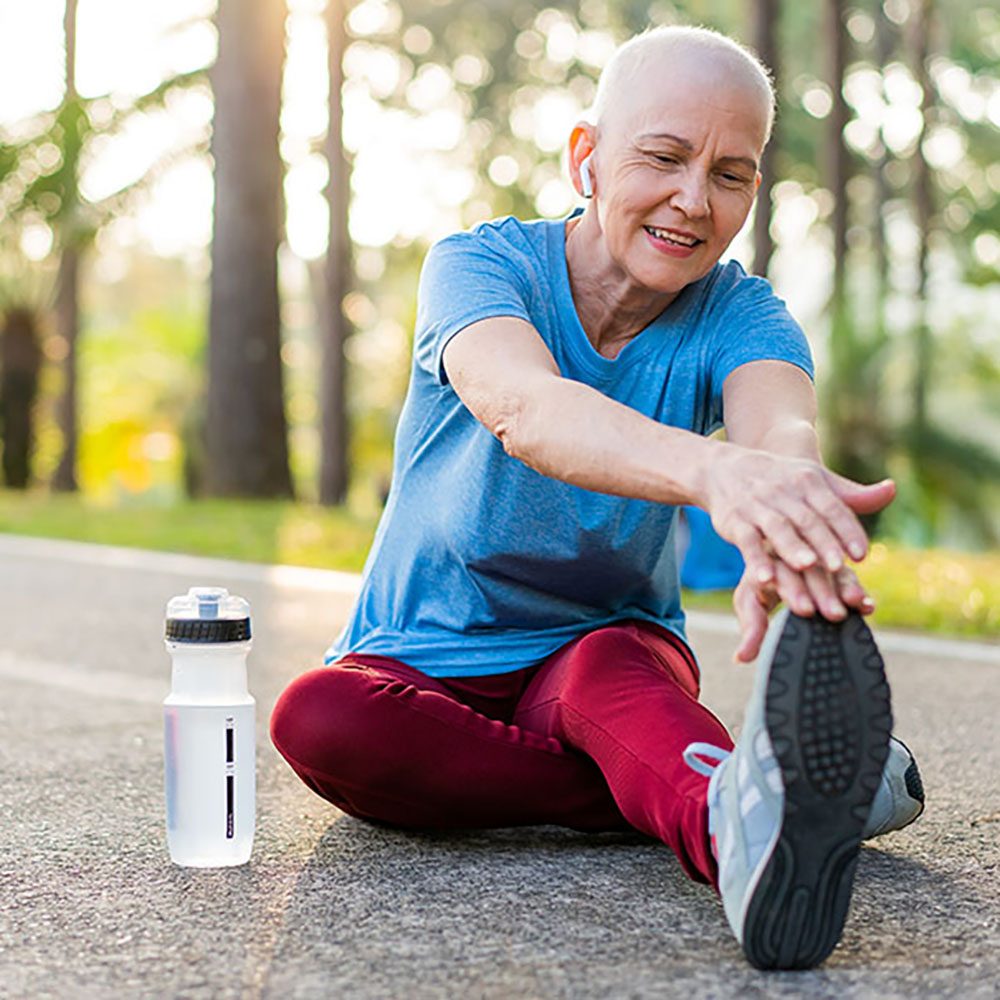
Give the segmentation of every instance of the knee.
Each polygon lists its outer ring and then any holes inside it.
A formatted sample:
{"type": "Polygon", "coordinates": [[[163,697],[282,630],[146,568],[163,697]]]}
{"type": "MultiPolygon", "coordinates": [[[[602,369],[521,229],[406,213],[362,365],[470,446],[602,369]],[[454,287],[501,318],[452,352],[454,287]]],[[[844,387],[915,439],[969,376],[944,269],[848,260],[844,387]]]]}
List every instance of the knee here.
{"type": "Polygon", "coordinates": [[[585,674],[592,670],[606,670],[608,665],[645,652],[642,642],[628,626],[610,625],[590,632],[580,638],[574,646],[574,664],[577,672],[585,674]]]}
{"type": "Polygon", "coordinates": [[[338,744],[342,746],[356,741],[355,725],[351,723],[352,717],[360,708],[356,680],[349,671],[326,668],[310,670],[293,680],[278,698],[270,717],[270,734],[273,745],[290,763],[312,767],[318,766],[320,759],[327,765],[332,756],[339,756],[338,744]]]}
{"type": "Polygon", "coordinates": [[[630,673],[626,668],[633,665],[641,665],[640,675],[644,677],[648,674],[648,665],[655,660],[634,629],[626,625],[610,625],[590,632],[578,639],[569,650],[564,668],[562,690],[563,700],[572,703],[579,697],[584,698],[594,691],[607,691],[609,683],[617,688],[626,682],[626,678],[630,673]]]}

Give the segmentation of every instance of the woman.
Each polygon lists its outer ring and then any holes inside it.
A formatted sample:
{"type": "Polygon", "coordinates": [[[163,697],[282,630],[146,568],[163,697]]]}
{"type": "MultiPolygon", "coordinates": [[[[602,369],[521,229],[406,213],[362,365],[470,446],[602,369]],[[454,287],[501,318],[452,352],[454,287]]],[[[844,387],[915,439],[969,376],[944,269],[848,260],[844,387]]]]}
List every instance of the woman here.
{"type": "Polygon", "coordinates": [[[414,829],[552,823],[588,831],[635,828],[670,844],[688,875],[716,886],[749,960],[764,967],[799,967],[819,963],[838,940],[850,895],[854,860],[866,824],[903,825],[919,806],[899,791],[910,756],[897,747],[880,786],[889,747],[889,698],[880,659],[859,614],[874,607],[845,562],[867,552],[857,513],[879,509],[893,498],[892,482],[861,487],[823,469],[816,439],[812,364],[804,335],[766,283],[719,259],[750,213],[774,110],[767,71],[734,41],[703,29],[667,28],[642,35],[620,48],[602,75],[593,119],[575,126],[568,144],[571,175],[588,206],[559,221],[496,220],[433,246],[422,271],[411,383],[397,431],[393,484],[350,621],[327,655],[326,666],[297,678],[282,695],[271,718],[273,743],[310,788],[353,816],[414,829]],[[751,661],[761,648],[769,612],[782,598],[798,616],[777,620],[758,663],[758,683],[738,747],[699,699],[698,665],[685,639],[673,543],[676,506],[687,502],[708,510],[718,531],[741,549],[747,568],[734,599],[743,634],[736,657],[751,661]],[[727,443],[705,437],[724,424],[727,443]]]}

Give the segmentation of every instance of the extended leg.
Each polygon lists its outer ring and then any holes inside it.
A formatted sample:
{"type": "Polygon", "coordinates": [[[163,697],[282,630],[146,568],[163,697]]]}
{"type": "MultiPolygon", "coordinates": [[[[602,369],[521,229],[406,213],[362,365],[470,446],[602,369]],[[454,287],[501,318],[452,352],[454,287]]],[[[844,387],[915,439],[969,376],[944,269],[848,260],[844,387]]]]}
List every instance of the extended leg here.
{"type": "Polygon", "coordinates": [[[600,768],[623,815],[634,827],[664,841],[674,850],[686,871],[696,880],[715,881],[716,869],[710,848],[707,824],[707,779],[684,765],[683,752],[689,743],[703,741],[727,748],[733,744],[724,726],[698,701],[695,669],[678,643],[654,626],[638,622],[625,622],[593,631],[561,649],[543,664],[520,700],[514,722],[555,738],[589,755],[600,768]]]}

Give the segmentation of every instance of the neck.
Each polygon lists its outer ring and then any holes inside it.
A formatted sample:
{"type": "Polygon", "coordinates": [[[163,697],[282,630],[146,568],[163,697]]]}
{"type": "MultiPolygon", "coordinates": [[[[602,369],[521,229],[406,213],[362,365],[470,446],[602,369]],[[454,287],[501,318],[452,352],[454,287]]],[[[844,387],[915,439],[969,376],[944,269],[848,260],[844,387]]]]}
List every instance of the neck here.
{"type": "Polygon", "coordinates": [[[626,344],[650,324],[676,298],[677,292],[656,292],[634,283],[607,253],[596,210],[589,205],[586,212],[566,223],[566,257],[572,295],[581,324],[595,350],[603,356],[614,359],[626,344]]]}

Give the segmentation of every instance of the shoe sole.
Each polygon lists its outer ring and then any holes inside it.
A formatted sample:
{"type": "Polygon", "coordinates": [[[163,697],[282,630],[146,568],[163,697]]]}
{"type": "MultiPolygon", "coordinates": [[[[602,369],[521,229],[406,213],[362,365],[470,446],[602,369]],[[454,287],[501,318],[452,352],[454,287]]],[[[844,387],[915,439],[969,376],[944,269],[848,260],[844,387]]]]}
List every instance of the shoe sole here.
{"type": "Polygon", "coordinates": [[[780,834],[749,902],[743,929],[743,947],[748,960],[760,969],[805,969],[820,964],[837,945],[847,915],[863,830],[885,764],[892,722],[889,690],[881,657],[870,631],[860,615],[852,613],[843,623],[789,615],[772,659],[765,699],[765,720],[784,783],[784,814],[780,834]]]}

